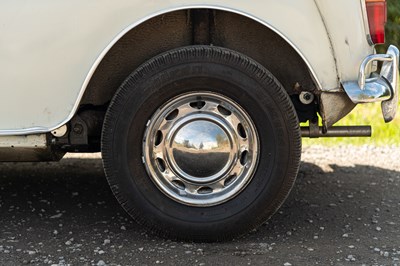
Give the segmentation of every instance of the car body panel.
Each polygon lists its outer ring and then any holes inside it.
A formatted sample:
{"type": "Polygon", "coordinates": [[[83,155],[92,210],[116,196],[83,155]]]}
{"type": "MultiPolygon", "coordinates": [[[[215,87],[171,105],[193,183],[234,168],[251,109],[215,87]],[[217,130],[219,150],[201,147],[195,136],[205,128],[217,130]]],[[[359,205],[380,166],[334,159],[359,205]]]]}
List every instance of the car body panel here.
{"type": "Polygon", "coordinates": [[[111,47],[128,31],[152,17],[177,10],[196,8],[208,8],[234,12],[251,18],[272,29],[285,39],[303,58],[314,78],[318,88],[323,91],[338,91],[342,80],[353,80],[357,78],[359,65],[363,57],[371,53],[373,48],[368,45],[365,32],[361,26],[362,12],[359,0],[317,1],[309,0],[223,1],[173,0],[169,1],[87,0],[56,1],[46,0],[29,1],[23,0],[5,0],[0,3],[0,89],[3,101],[0,107],[0,135],[18,135],[48,132],[61,126],[70,120],[76,112],[83,94],[96,68],[111,47]]]}

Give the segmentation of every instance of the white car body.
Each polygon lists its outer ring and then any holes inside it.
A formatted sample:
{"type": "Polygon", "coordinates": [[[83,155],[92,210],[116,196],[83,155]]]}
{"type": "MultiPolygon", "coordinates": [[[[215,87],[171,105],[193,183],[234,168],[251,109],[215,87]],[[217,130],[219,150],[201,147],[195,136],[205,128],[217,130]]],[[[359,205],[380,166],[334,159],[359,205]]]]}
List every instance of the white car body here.
{"type": "Polygon", "coordinates": [[[230,1],[214,0],[200,1],[194,0],[148,1],[109,0],[63,1],[39,0],[35,1],[13,0],[5,0],[0,3],[0,89],[3,101],[0,107],[0,135],[20,135],[50,132],[68,122],[74,115],[94,72],[104,57],[114,44],[128,32],[151,18],[177,10],[196,8],[205,8],[233,12],[249,18],[271,29],[285,39],[300,55],[308,67],[320,91],[336,92],[341,90],[341,83],[358,80],[359,67],[363,59],[374,52],[374,46],[369,44],[365,13],[361,0],[300,0],[230,1]]]}

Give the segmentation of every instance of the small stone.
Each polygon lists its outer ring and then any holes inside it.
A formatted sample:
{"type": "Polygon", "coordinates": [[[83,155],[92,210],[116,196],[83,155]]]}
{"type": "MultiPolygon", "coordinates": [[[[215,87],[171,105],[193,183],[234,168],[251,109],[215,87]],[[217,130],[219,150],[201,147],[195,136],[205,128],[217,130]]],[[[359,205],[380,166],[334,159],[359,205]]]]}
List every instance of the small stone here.
{"type": "Polygon", "coordinates": [[[356,259],[353,255],[349,255],[348,254],[347,259],[351,261],[355,261],[356,259]]]}
{"type": "Polygon", "coordinates": [[[99,260],[97,264],[97,266],[106,266],[107,265],[103,260],[99,260]]]}
{"type": "Polygon", "coordinates": [[[105,239],[103,244],[106,245],[106,244],[110,244],[110,239],[105,239]]]}
{"type": "Polygon", "coordinates": [[[101,255],[105,253],[105,251],[101,250],[99,250],[98,253],[99,254],[101,255]]]}
{"type": "Polygon", "coordinates": [[[288,262],[287,262],[282,265],[286,266],[292,266],[292,264],[288,262]]]}
{"type": "Polygon", "coordinates": [[[126,229],[126,227],[125,226],[121,226],[120,229],[125,231],[126,229]]]}
{"type": "Polygon", "coordinates": [[[385,251],[383,254],[384,257],[389,257],[389,252],[385,251]]]}
{"type": "Polygon", "coordinates": [[[50,219],[60,218],[62,215],[62,213],[57,214],[52,216],[50,216],[50,219]]]}
{"type": "Polygon", "coordinates": [[[350,236],[346,233],[341,236],[344,238],[348,238],[350,236]]]}
{"type": "Polygon", "coordinates": [[[380,252],[380,249],[378,248],[374,248],[375,253],[376,252],[380,252]]]}
{"type": "Polygon", "coordinates": [[[141,247],[137,249],[140,251],[143,251],[144,249],[145,248],[141,247]]]}
{"type": "Polygon", "coordinates": [[[350,249],[354,249],[356,247],[354,245],[350,245],[348,246],[350,249]]]}
{"type": "Polygon", "coordinates": [[[377,228],[376,226],[376,231],[381,231],[382,229],[382,228],[378,226],[377,228]]]}

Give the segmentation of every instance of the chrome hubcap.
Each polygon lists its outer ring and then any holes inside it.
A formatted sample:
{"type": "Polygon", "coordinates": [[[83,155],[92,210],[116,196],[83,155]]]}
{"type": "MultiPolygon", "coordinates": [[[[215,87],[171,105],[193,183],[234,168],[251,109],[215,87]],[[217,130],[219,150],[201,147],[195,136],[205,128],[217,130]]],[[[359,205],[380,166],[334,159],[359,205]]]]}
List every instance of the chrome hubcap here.
{"type": "Polygon", "coordinates": [[[189,181],[196,182],[209,182],[217,178],[229,167],[232,160],[230,152],[231,148],[231,141],[226,132],[217,124],[210,121],[205,120],[203,115],[201,120],[190,121],[177,130],[176,134],[172,134],[171,144],[166,146],[168,154],[170,155],[172,165],[181,177],[189,181]]]}
{"type": "Polygon", "coordinates": [[[172,100],[156,111],[147,126],[144,138],[143,151],[144,162],[149,176],[162,192],[175,201],[192,206],[210,206],[222,203],[236,196],[250,181],[254,173],[258,158],[258,138],[255,127],[247,113],[237,104],[228,98],[219,94],[208,92],[196,92],[182,95],[172,100]]]}

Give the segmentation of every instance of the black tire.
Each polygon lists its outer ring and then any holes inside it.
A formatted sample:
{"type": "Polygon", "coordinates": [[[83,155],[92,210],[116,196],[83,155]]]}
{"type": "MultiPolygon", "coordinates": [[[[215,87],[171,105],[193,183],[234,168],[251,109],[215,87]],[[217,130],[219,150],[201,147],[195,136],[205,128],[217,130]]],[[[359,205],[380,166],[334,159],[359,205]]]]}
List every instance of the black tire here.
{"type": "Polygon", "coordinates": [[[153,58],[141,66],[126,79],[113,98],[107,112],[102,133],[102,155],[106,176],[113,192],[122,206],[137,222],[158,235],[169,238],[196,241],[221,241],[240,236],[260,225],[273,215],[285,200],[293,185],[298,171],[301,152],[301,142],[299,124],[294,107],[282,85],[261,65],[244,55],[224,48],[204,46],[191,46],[170,51],[153,58]],[[258,163],[251,180],[241,192],[225,202],[216,205],[204,207],[190,206],[178,202],[165,195],[151,179],[143,162],[143,140],[146,125],[156,111],[164,104],[178,95],[199,90],[214,92],[225,96],[239,104],[246,111],[253,121],[259,136],[258,163]]]}

